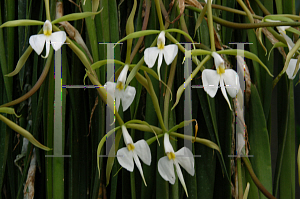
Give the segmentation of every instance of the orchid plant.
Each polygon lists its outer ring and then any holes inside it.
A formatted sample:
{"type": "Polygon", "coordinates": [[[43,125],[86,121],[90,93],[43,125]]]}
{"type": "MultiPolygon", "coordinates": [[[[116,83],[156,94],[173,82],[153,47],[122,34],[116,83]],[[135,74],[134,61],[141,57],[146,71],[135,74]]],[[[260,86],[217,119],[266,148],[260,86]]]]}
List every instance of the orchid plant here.
{"type": "MultiPolygon", "coordinates": [[[[296,27],[300,27],[299,16],[292,10],[294,1],[268,1],[264,0],[227,2],[216,6],[220,1],[175,0],[87,1],[32,1],[0,1],[0,83],[0,132],[0,198],[34,198],[133,198],[250,198],[295,198],[296,177],[295,170],[296,147],[299,143],[295,136],[295,111],[294,80],[299,69],[300,33],[296,27]],[[269,61],[261,51],[261,46],[266,50],[278,48],[284,59],[271,53],[269,61]],[[57,75],[57,55],[53,52],[61,49],[62,76],[57,75]],[[109,63],[114,63],[116,79],[108,76],[109,63]],[[115,119],[111,125],[106,119],[107,111],[112,111],[115,119]],[[39,11],[30,10],[31,3],[44,8],[39,11]],[[240,49],[241,43],[246,46],[245,41],[255,44],[240,49]],[[229,42],[238,42],[239,49],[235,49],[229,42]],[[244,72],[244,80],[239,76],[235,69],[244,72]],[[275,166],[271,160],[271,153],[278,160],[275,166]],[[259,33],[264,33],[265,37],[253,34],[256,27],[259,33]],[[295,43],[285,32],[292,31],[295,43]],[[115,142],[111,147],[107,142],[110,138],[115,142]],[[275,7],[278,13],[292,14],[272,14],[275,7]],[[289,53],[280,48],[288,46],[289,53]],[[25,14],[20,12],[24,3],[25,14]],[[195,33],[194,37],[189,36],[191,30],[195,33]],[[105,57],[113,53],[113,58],[105,57]],[[275,86],[277,94],[273,94],[275,86]],[[274,138],[278,143],[271,142],[274,138]],[[25,26],[39,26],[30,28],[25,26]],[[257,45],[257,38],[261,45],[257,45]]],[[[300,150],[299,146],[298,165],[300,172],[300,150]]]]}

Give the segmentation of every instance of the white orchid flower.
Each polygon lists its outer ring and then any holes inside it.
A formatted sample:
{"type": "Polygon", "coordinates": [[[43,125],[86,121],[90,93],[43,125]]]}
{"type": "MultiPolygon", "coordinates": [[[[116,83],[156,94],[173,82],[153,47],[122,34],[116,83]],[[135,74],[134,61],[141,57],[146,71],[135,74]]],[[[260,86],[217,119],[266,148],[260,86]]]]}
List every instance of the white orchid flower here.
{"type": "Polygon", "coordinates": [[[114,98],[112,99],[116,99],[116,110],[118,111],[120,103],[120,100],[122,100],[122,103],[123,111],[126,111],[129,107],[133,101],[136,93],[136,89],[135,88],[131,86],[127,86],[126,90],[125,87],[125,83],[127,78],[127,74],[129,66],[127,65],[125,65],[118,78],[117,83],[111,82],[107,82],[106,84],[107,92],[114,98]]]}
{"type": "Polygon", "coordinates": [[[64,31],[60,31],[52,33],[52,25],[50,21],[48,20],[46,20],[43,27],[43,34],[33,35],[30,37],[29,42],[31,46],[35,51],[38,55],[40,55],[44,48],[45,43],[46,41],[46,53],[45,57],[43,56],[41,57],[46,58],[47,58],[49,54],[50,48],[50,42],[51,42],[53,49],[56,51],[61,48],[62,44],[66,41],[66,34],[64,31]]]}
{"type": "Polygon", "coordinates": [[[164,180],[168,181],[172,184],[174,184],[175,182],[174,164],[176,169],[177,175],[186,193],[186,194],[188,198],[188,194],[184,179],[179,164],[191,175],[194,176],[195,171],[194,168],[194,158],[192,153],[188,148],[184,147],[179,150],[176,152],[174,152],[173,148],[169,140],[169,136],[166,132],[164,135],[164,145],[165,153],[168,155],[159,159],[158,164],[158,170],[161,176],[164,180]]]}
{"type": "Polygon", "coordinates": [[[152,68],[156,61],[158,55],[158,63],[157,70],[159,78],[159,80],[161,80],[160,75],[160,69],[162,62],[163,56],[167,65],[168,65],[172,63],[174,59],[178,52],[178,47],[176,44],[172,44],[165,46],[165,33],[163,30],[159,35],[157,41],[157,47],[151,47],[147,48],[144,52],[144,60],[146,64],[147,64],[149,68],[152,68]]]}
{"type": "Polygon", "coordinates": [[[208,69],[203,70],[202,75],[203,86],[205,91],[213,98],[216,95],[218,88],[219,83],[221,88],[222,93],[232,111],[231,106],[227,95],[225,89],[224,83],[225,81],[227,91],[232,98],[236,97],[237,92],[240,88],[239,78],[237,72],[232,69],[225,69],[224,65],[224,61],[221,56],[217,53],[213,51],[212,56],[214,57],[214,61],[216,68],[216,70],[208,69]]]}
{"type": "MultiPolygon", "coordinates": [[[[284,38],[285,39],[289,49],[289,51],[293,48],[295,44],[294,43],[290,37],[286,35],[286,29],[290,28],[290,26],[278,26],[276,27],[278,31],[284,38]]],[[[289,79],[294,79],[298,71],[293,75],[296,68],[297,59],[290,59],[290,61],[288,67],[286,71],[286,73],[289,79]]],[[[267,20],[265,21],[272,22],[280,22],[282,21],[276,20],[265,19],[267,20]]],[[[299,68],[298,69],[299,71],[299,68]]]]}
{"type": "Polygon", "coordinates": [[[134,161],[140,173],[145,184],[145,186],[147,186],[143,173],[142,167],[139,158],[147,165],[149,166],[151,163],[151,154],[150,149],[146,141],[144,140],[140,140],[135,143],[133,143],[133,141],[126,128],[125,125],[122,125],[122,130],[124,141],[126,145],[127,146],[122,148],[117,151],[117,159],[120,165],[124,168],[131,172],[133,171],[134,167],[134,161]]]}

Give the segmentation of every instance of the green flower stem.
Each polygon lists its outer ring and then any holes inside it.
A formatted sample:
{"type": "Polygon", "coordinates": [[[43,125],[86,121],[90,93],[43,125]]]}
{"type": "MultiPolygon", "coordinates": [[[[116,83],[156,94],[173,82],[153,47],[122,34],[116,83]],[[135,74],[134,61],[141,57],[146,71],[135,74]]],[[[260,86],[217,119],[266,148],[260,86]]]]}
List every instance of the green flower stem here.
{"type": "Polygon", "coordinates": [[[24,95],[21,97],[15,100],[9,102],[0,106],[1,107],[7,107],[12,106],[18,104],[32,96],[40,87],[44,81],[48,73],[51,66],[51,64],[53,56],[53,49],[51,48],[49,55],[45,64],[45,66],[43,71],[40,77],[36,83],[29,92],[24,95]]]}
{"type": "MultiPolygon", "coordinates": [[[[93,61],[95,62],[99,60],[99,56],[98,49],[99,46],[97,37],[96,33],[96,29],[94,19],[91,18],[93,17],[86,17],[85,20],[88,34],[91,48],[92,55],[93,57],[93,61]]],[[[82,5],[83,11],[86,12],[91,12],[92,10],[92,5],[91,1],[86,1],[85,5],[82,5]]]]}
{"type": "Polygon", "coordinates": [[[171,65],[170,71],[169,73],[168,82],[167,86],[170,88],[166,90],[166,91],[164,103],[164,113],[163,111],[164,117],[164,123],[166,128],[169,129],[168,124],[169,118],[169,114],[170,96],[171,92],[170,92],[174,83],[174,78],[176,69],[177,59],[178,56],[177,55],[171,65]]]}
{"type": "MultiPolygon", "coordinates": [[[[286,26],[300,26],[300,22],[270,22],[252,23],[254,24],[248,23],[237,23],[228,21],[215,16],[213,16],[213,20],[223,26],[235,29],[250,29],[263,27],[267,27],[286,26]]],[[[202,10],[191,6],[186,6],[188,9],[201,13],[202,10]]]]}
{"type": "Polygon", "coordinates": [[[127,129],[128,128],[135,129],[140,131],[149,132],[153,132],[154,129],[155,133],[159,135],[159,134],[163,134],[163,130],[161,128],[151,125],[147,126],[149,125],[141,124],[136,124],[128,123],[130,124],[126,124],[127,129]]]}
{"type": "MultiPolygon", "coordinates": [[[[151,5],[151,1],[150,0],[146,0],[146,5],[144,19],[142,27],[141,31],[142,30],[146,30],[147,28],[148,23],[149,19],[151,5]]],[[[128,63],[131,63],[134,57],[138,51],[144,39],[144,36],[143,36],[139,38],[138,41],[135,46],[130,56],[130,62],[128,63]]]]}
{"type": "Polygon", "coordinates": [[[283,43],[286,43],[286,40],[282,37],[284,36],[282,36],[275,31],[272,27],[267,27],[267,30],[279,41],[283,43]]]}
{"type": "Polygon", "coordinates": [[[161,9],[159,0],[153,0],[155,1],[156,9],[159,21],[160,26],[160,30],[164,30],[165,28],[164,27],[164,23],[163,22],[161,9]]]}
{"type": "MultiPolygon", "coordinates": [[[[166,90],[164,105],[164,113],[163,111],[164,117],[164,122],[167,129],[169,129],[169,123],[168,125],[169,119],[169,111],[170,99],[172,87],[174,83],[174,80],[176,69],[178,54],[173,61],[171,65],[169,74],[167,86],[170,88],[166,90]]],[[[177,40],[179,40],[181,35],[179,34],[177,34],[177,40]]]]}
{"type": "MultiPolygon", "coordinates": [[[[220,5],[214,4],[212,4],[212,8],[215,9],[223,10],[229,12],[230,12],[241,15],[247,16],[246,12],[236,9],[235,9],[228,7],[220,5]]],[[[264,18],[258,15],[252,14],[253,18],[262,20],[264,18]]],[[[194,7],[189,5],[185,7],[189,9],[191,8],[189,7],[194,7]]],[[[203,3],[200,3],[203,5],[201,6],[205,6],[207,4],[203,3]]]]}
{"type": "Polygon", "coordinates": [[[208,23],[209,33],[210,39],[211,49],[212,51],[216,51],[214,37],[214,33],[213,18],[212,12],[211,1],[209,0],[207,2],[207,9],[208,23]]]}
{"type": "Polygon", "coordinates": [[[238,157],[237,160],[237,164],[238,180],[238,199],[243,199],[243,190],[242,175],[241,160],[242,159],[238,157]]]}
{"type": "Polygon", "coordinates": [[[218,146],[218,145],[211,141],[206,139],[196,137],[196,140],[194,136],[190,136],[174,132],[173,132],[168,133],[172,136],[179,137],[177,138],[185,139],[197,142],[209,147],[218,151],[219,153],[220,151],[220,150],[218,146]]]}
{"type": "Polygon", "coordinates": [[[151,95],[151,97],[155,111],[157,115],[159,122],[162,128],[163,132],[167,132],[167,130],[164,124],[164,123],[160,109],[159,103],[153,87],[151,80],[147,74],[148,73],[144,72],[147,79],[149,88],[151,95]]]}
{"type": "Polygon", "coordinates": [[[250,11],[247,7],[242,0],[237,0],[237,1],[244,11],[245,11],[250,22],[250,23],[254,23],[254,20],[252,15],[250,11]]]}
{"type": "Polygon", "coordinates": [[[267,198],[272,199],[276,199],[272,194],[268,192],[268,190],[264,187],[256,176],[253,170],[250,162],[248,158],[249,157],[242,157],[244,163],[253,181],[256,185],[257,187],[267,198]]]}
{"type": "Polygon", "coordinates": [[[258,5],[265,15],[271,15],[271,14],[264,6],[259,0],[255,0],[255,1],[258,5]]]}
{"type": "Polygon", "coordinates": [[[44,0],[45,3],[46,17],[47,20],[51,21],[50,13],[49,0],[44,0]]]}
{"type": "MultiPolygon", "coordinates": [[[[134,0],[134,4],[131,12],[129,17],[128,18],[126,26],[126,34],[128,35],[134,32],[134,23],[133,23],[136,10],[137,5],[137,1],[135,0],[134,0]]],[[[132,43],[133,39],[128,39],[127,42],[127,51],[125,63],[128,64],[130,64],[130,58],[132,46],[132,43]]]]}

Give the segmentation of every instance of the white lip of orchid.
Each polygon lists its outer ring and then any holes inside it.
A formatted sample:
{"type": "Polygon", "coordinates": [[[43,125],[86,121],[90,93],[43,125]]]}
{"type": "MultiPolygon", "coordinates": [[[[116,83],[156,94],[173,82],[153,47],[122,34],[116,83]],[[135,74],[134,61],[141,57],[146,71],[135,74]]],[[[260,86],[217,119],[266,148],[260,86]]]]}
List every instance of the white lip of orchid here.
{"type": "Polygon", "coordinates": [[[42,55],[43,58],[47,58],[49,54],[50,48],[50,43],[55,51],[56,51],[61,48],[61,47],[66,40],[66,34],[64,31],[60,31],[52,33],[52,25],[50,21],[48,20],[46,20],[43,27],[43,34],[33,35],[30,37],[29,42],[31,46],[39,56],[42,52],[44,48],[45,42],[46,44],[46,55],[44,56],[42,55]]]}
{"type": "Polygon", "coordinates": [[[129,66],[127,63],[122,70],[118,78],[116,88],[120,90],[120,91],[124,89],[125,83],[127,78],[127,74],[129,67],[129,66]]]}

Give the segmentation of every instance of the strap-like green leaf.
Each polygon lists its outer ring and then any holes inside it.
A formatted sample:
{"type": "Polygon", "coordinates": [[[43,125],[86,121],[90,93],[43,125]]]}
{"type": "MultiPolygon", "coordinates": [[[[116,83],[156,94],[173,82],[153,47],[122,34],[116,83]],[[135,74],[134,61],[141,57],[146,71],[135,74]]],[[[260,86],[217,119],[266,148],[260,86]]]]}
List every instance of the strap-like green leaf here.
{"type": "Polygon", "coordinates": [[[19,20],[9,21],[1,25],[0,28],[9,27],[24,26],[40,25],[43,25],[44,23],[44,22],[36,20],[22,19],[23,20],[19,20]]]}
{"type": "Polygon", "coordinates": [[[52,20],[52,24],[54,24],[64,21],[73,21],[81,19],[92,16],[99,14],[102,10],[102,9],[98,12],[91,12],[75,13],[67,15],[64,16],[57,19],[53,21],[52,20]]]}

